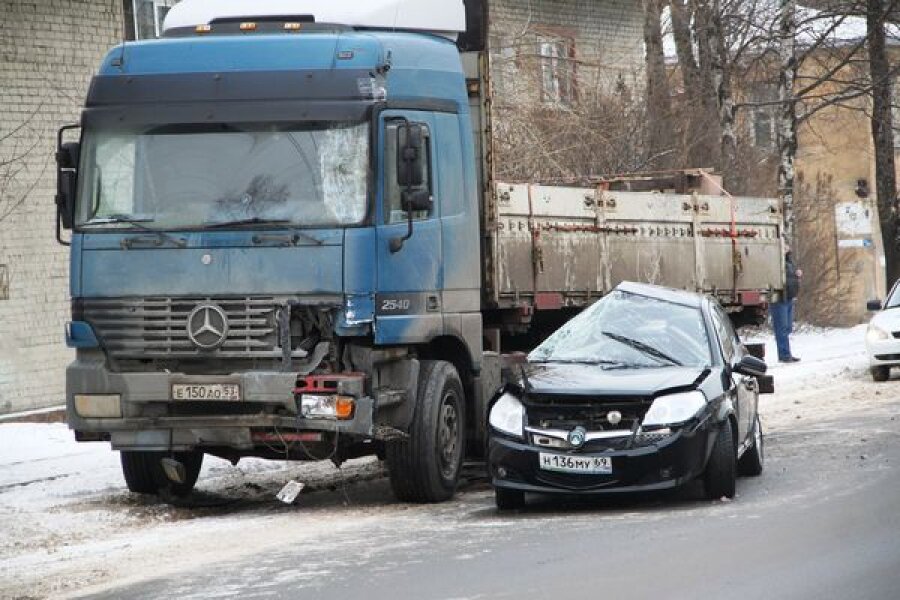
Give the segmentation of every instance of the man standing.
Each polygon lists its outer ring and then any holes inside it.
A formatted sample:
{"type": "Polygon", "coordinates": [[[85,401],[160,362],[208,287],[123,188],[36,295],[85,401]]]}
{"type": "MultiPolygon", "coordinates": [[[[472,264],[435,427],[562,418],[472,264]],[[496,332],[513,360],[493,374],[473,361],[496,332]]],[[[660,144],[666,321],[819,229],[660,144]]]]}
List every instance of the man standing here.
{"type": "Polygon", "coordinates": [[[801,360],[793,355],[790,348],[790,334],[793,328],[794,303],[799,291],[800,280],[803,274],[801,269],[798,269],[794,263],[790,246],[785,243],[785,267],[786,277],[784,294],[780,302],[770,304],[770,310],[777,348],[779,361],[783,363],[793,363],[801,360]]]}

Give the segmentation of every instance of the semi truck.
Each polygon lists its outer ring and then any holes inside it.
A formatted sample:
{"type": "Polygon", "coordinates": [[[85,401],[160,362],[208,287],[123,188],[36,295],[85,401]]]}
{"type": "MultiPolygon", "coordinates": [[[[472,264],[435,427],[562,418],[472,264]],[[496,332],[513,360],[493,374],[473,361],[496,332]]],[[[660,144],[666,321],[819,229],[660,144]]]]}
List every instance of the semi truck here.
{"type": "Polygon", "coordinates": [[[65,339],[76,355],[66,374],[67,421],[80,442],[108,441],[120,453],[124,478],[131,492],[185,495],[194,487],[205,453],[236,462],[243,457],[342,461],[373,454],[386,460],[393,492],[402,501],[437,502],[453,497],[464,459],[483,453],[486,404],[501,382],[502,352],[526,347],[627,279],[711,293],[737,318],[758,318],[781,291],[783,274],[780,206],[776,200],[702,193],[704,171],[678,175],[679,184],[647,184],[647,178],[594,179],[569,186],[495,180],[490,48],[461,51],[456,39],[468,29],[462,0],[356,2],[185,0],[168,12],[163,39],[121,44],[108,52],[90,86],[79,124],[61,128],[58,138],[57,238],[70,246],[71,317],[65,339]]]}

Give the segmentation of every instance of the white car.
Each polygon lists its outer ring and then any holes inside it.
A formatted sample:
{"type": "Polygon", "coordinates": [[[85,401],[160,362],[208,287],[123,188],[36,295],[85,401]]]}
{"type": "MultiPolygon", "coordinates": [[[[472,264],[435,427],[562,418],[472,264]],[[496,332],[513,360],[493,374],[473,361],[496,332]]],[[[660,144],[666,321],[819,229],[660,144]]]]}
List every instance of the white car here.
{"type": "Polygon", "coordinates": [[[886,381],[889,377],[891,367],[900,366],[900,280],[894,284],[884,304],[876,300],[868,303],[869,310],[878,311],[871,320],[866,335],[866,346],[870,364],[870,370],[874,381],[886,381]]]}

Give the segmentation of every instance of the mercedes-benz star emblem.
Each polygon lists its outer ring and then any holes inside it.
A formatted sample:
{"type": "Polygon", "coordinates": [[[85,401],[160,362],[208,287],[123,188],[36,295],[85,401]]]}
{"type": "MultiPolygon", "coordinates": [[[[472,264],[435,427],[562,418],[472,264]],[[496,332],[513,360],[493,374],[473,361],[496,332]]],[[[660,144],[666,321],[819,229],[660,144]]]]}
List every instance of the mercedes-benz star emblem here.
{"type": "Polygon", "coordinates": [[[209,304],[204,304],[196,307],[189,315],[187,319],[187,332],[191,341],[200,348],[209,350],[219,347],[226,341],[229,328],[226,314],[220,307],[209,304]]]}
{"type": "Polygon", "coordinates": [[[585,443],[586,439],[586,431],[583,427],[579,426],[569,432],[568,437],[568,442],[575,448],[579,448],[585,443]]]}

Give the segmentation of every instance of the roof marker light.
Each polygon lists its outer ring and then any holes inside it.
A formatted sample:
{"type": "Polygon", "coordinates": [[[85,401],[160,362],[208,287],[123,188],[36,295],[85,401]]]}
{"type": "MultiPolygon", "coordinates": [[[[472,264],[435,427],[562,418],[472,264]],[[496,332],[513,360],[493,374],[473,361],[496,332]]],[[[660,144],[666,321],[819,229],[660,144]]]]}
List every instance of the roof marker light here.
{"type": "Polygon", "coordinates": [[[255,31],[258,25],[254,22],[242,22],[240,25],[240,30],[243,31],[255,31]]]}
{"type": "Polygon", "coordinates": [[[207,24],[200,24],[202,25],[197,25],[195,28],[195,32],[199,34],[212,32],[211,31],[212,29],[211,25],[207,24]]]}
{"type": "Polygon", "coordinates": [[[302,28],[302,24],[298,22],[286,22],[283,27],[285,31],[299,32],[302,28]]]}

